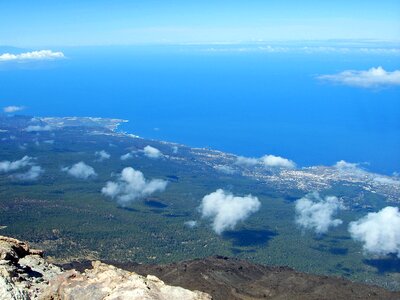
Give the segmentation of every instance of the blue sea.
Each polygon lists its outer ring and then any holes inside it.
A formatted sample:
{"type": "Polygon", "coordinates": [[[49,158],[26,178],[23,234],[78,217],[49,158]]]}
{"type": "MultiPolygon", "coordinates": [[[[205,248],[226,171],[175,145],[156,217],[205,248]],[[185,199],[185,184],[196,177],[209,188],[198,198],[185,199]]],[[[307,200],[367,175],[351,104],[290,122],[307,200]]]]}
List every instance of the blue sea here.
{"type": "Polygon", "coordinates": [[[93,116],[129,119],[129,123],[123,125],[122,129],[143,137],[176,142],[198,147],[207,147],[246,156],[278,155],[294,160],[299,166],[322,165],[331,165],[340,160],[362,163],[368,170],[388,174],[400,171],[400,90],[399,86],[376,89],[357,88],[322,82],[315,77],[324,74],[333,74],[349,69],[364,70],[382,65],[388,72],[400,68],[400,55],[332,53],[268,53],[260,51],[209,51],[205,48],[192,46],[129,46],[123,47],[95,47],[54,49],[63,51],[67,58],[63,60],[31,63],[0,64],[0,105],[23,105],[27,107],[25,114],[41,116],[93,116]]]}

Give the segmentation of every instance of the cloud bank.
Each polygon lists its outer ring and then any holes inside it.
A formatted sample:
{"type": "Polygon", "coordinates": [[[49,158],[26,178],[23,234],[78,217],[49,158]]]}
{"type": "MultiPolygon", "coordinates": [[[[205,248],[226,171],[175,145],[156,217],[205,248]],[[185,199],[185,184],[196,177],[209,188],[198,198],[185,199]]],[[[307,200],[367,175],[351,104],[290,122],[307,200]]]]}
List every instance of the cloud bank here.
{"type": "Polygon", "coordinates": [[[23,106],[7,106],[3,108],[3,111],[6,113],[12,113],[20,111],[25,109],[25,107],[23,106]]]}
{"type": "Polygon", "coordinates": [[[396,254],[400,259],[400,213],[398,207],[392,207],[388,206],[375,213],[369,213],[364,217],[349,224],[349,231],[353,239],[363,243],[363,248],[365,252],[381,256],[389,254],[396,254]]]}
{"type": "Polygon", "coordinates": [[[99,162],[106,160],[110,158],[111,156],[110,154],[103,150],[99,151],[96,151],[95,154],[96,158],[97,156],[97,161],[101,161],[99,162]]]}
{"type": "Polygon", "coordinates": [[[342,224],[342,220],[338,219],[333,219],[333,217],[339,210],[344,208],[342,202],[338,200],[338,198],[334,196],[328,196],[322,199],[318,193],[311,193],[300,199],[295,202],[295,206],[296,216],[295,220],[298,225],[303,228],[307,230],[314,230],[318,234],[323,234],[327,232],[330,227],[335,227],[342,224]]]}
{"type": "Polygon", "coordinates": [[[125,205],[137,199],[143,198],[152,194],[156,192],[161,192],[165,190],[168,182],[160,179],[146,180],[142,172],[135,170],[130,167],[128,167],[123,169],[117,181],[111,181],[107,182],[106,186],[101,189],[103,194],[117,200],[120,205],[125,205]]]}
{"type": "Polygon", "coordinates": [[[330,75],[326,75],[318,76],[318,79],[331,82],[345,85],[349,86],[365,88],[374,88],[388,86],[396,86],[400,85],[400,70],[396,70],[392,72],[387,71],[380,67],[375,68],[371,68],[367,71],[363,71],[347,70],[337,74],[330,75]]]}
{"type": "Polygon", "coordinates": [[[35,51],[18,54],[12,54],[8,53],[2,54],[0,56],[0,62],[14,61],[18,61],[47,60],[63,59],[66,56],[61,52],[54,52],[50,50],[42,50],[38,51],[35,51]]]}
{"type": "Polygon", "coordinates": [[[238,222],[244,221],[246,219],[253,213],[257,212],[260,208],[261,204],[257,197],[253,197],[251,194],[243,197],[236,196],[221,189],[218,190],[203,197],[200,209],[203,218],[212,219],[212,226],[214,231],[219,234],[228,229],[234,229],[238,222]]]}
{"type": "Polygon", "coordinates": [[[22,159],[14,161],[1,161],[0,164],[0,172],[2,172],[6,173],[12,171],[14,171],[32,164],[32,158],[28,156],[24,156],[22,159]]]}
{"type": "Polygon", "coordinates": [[[153,147],[148,145],[149,146],[144,147],[143,152],[146,157],[156,159],[161,157],[162,155],[161,151],[156,148],[153,147]]]}
{"type": "Polygon", "coordinates": [[[88,179],[88,178],[97,176],[97,174],[94,169],[90,166],[81,161],[75,164],[70,167],[65,167],[61,170],[66,172],[70,175],[77,178],[82,179],[88,179]]]}

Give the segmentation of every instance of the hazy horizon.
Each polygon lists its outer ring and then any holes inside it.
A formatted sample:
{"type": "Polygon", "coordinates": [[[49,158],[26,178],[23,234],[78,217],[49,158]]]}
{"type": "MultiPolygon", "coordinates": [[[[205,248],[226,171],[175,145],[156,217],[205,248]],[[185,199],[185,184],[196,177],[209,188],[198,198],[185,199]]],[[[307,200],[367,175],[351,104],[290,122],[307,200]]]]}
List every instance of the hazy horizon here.
{"type": "Polygon", "coordinates": [[[232,42],[268,40],[301,40],[366,39],[400,41],[400,23],[399,19],[400,3],[394,0],[374,1],[332,1],[317,2],[309,0],[305,1],[246,1],[167,1],[109,1],[105,0],[95,1],[86,0],[77,2],[59,1],[55,4],[48,0],[35,1],[17,0],[0,3],[0,44],[5,45],[31,47],[55,46],[104,45],[170,43],[199,43],[232,42]]]}

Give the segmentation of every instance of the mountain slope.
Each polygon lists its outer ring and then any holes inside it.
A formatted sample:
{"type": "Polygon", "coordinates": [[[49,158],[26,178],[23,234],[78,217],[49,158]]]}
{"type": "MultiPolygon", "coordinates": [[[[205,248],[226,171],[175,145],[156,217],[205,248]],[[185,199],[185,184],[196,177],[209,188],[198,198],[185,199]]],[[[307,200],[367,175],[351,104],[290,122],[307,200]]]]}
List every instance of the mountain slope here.
{"type": "MultiPolygon", "coordinates": [[[[144,275],[151,273],[170,285],[179,286],[192,290],[199,290],[210,294],[215,300],[274,299],[400,299],[400,292],[391,292],[380,287],[356,283],[336,277],[321,276],[298,272],[288,267],[275,267],[265,266],[238,259],[220,256],[209,257],[209,258],[192,260],[164,265],[154,265],[132,264],[108,262],[121,268],[144,275]]],[[[64,265],[65,268],[77,268],[83,270],[90,267],[90,261],[76,262],[64,265]]]]}

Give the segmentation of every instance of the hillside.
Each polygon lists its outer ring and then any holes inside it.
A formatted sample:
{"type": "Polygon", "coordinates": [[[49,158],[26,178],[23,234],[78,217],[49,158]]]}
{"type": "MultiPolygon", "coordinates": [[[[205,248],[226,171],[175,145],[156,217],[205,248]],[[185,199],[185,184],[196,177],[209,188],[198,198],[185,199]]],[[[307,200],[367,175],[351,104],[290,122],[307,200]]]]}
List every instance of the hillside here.
{"type": "Polygon", "coordinates": [[[361,283],[376,284],[392,290],[400,290],[400,259],[395,255],[378,256],[364,252],[362,243],[354,240],[348,231],[349,224],[363,217],[370,212],[376,212],[387,206],[398,207],[400,182],[397,177],[377,174],[356,167],[316,166],[289,168],[267,167],[260,158],[245,158],[234,154],[203,148],[196,148],[174,143],[145,139],[117,129],[118,124],[125,123],[121,118],[107,119],[88,117],[54,117],[10,116],[0,115],[0,224],[1,234],[28,241],[36,248],[43,249],[51,262],[63,264],[75,260],[94,260],[149,264],[168,264],[219,255],[236,258],[263,265],[288,266],[300,272],[337,276],[361,283]],[[212,195],[220,189],[243,198],[250,194],[259,200],[258,210],[222,232],[214,229],[215,218],[205,217],[200,208],[206,195],[212,195]],[[296,202],[309,193],[320,193],[321,197],[334,196],[347,208],[338,211],[332,222],[340,219],[342,223],[321,235],[296,224],[296,202]],[[120,201],[125,198],[104,193],[107,186],[129,187],[121,178],[124,170],[138,173],[147,187],[150,183],[158,185],[149,195],[141,190],[121,188],[128,192],[128,201],[120,201]]]}

